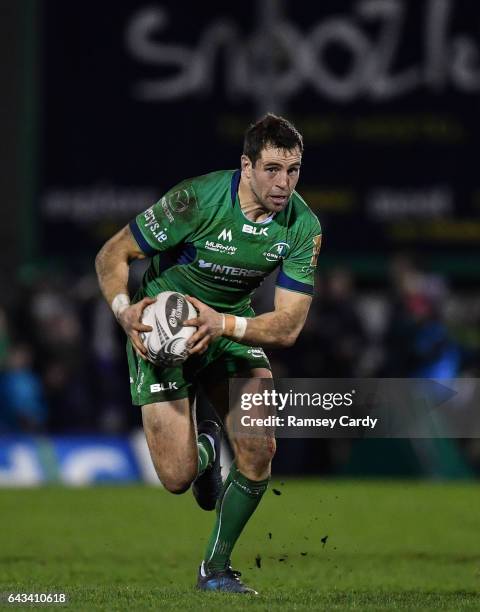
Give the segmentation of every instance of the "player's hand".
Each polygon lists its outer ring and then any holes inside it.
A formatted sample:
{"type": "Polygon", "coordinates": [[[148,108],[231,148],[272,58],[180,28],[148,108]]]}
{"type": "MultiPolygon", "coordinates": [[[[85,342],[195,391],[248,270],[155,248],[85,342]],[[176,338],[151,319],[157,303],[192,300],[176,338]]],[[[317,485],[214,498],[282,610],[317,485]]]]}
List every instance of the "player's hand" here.
{"type": "Polygon", "coordinates": [[[184,321],[183,326],[194,326],[198,328],[196,332],[192,336],[187,343],[190,355],[196,353],[200,354],[206,351],[211,341],[216,338],[222,335],[223,329],[223,315],[213,309],[197,299],[187,295],[186,298],[196,309],[198,313],[197,317],[184,321]]]}
{"type": "Polygon", "coordinates": [[[118,321],[131,341],[135,351],[139,357],[145,360],[147,359],[147,352],[140,338],[140,332],[147,332],[153,329],[149,326],[141,323],[141,317],[144,309],[149,305],[155,302],[157,299],[146,297],[140,301],[131,305],[122,311],[118,316],[118,321]]]}

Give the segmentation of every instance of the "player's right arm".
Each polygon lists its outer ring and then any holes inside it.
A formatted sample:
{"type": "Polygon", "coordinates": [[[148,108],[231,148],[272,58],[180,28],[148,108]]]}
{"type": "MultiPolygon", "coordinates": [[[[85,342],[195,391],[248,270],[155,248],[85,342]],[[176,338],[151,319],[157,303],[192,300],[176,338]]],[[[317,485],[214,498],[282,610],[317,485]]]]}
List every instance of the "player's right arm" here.
{"type": "Polygon", "coordinates": [[[96,257],[96,268],[100,286],[105,297],[116,317],[131,340],[134,348],[141,357],[146,358],[146,351],[140,338],[140,332],[152,330],[149,326],[142,325],[140,319],[144,308],[155,300],[148,297],[131,306],[127,288],[129,265],[132,260],[152,257],[181,243],[189,237],[197,222],[197,200],[191,181],[187,180],[175,186],[155,204],[136,216],[129,224],[110,239],[102,248],[96,257]]]}
{"type": "Polygon", "coordinates": [[[130,262],[136,259],[145,259],[145,255],[132,235],[130,228],[126,226],[106,242],[96,256],[95,265],[98,281],[102,292],[107,302],[112,309],[118,321],[130,338],[136,351],[141,357],[146,358],[146,351],[139,334],[143,331],[150,331],[151,327],[142,324],[140,320],[143,310],[148,304],[153,303],[154,299],[147,297],[131,306],[127,288],[130,262]]]}

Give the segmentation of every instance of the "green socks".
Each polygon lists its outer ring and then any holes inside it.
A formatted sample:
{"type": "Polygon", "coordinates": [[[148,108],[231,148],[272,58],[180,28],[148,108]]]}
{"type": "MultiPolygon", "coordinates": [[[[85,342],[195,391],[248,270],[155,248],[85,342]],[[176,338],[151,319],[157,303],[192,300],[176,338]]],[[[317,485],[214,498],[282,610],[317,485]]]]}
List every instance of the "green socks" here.
{"type": "Polygon", "coordinates": [[[210,437],[205,434],[200,434],[197,441],[198,453],[198,475],[200,475],[212,464],[215,459],[215,452],[210,437]]]}
{"type": "Polygon", "coordinates": [[[221,494],[217,502],[216,509],[217,516],[215,526],[206,549],[205,560],[205,567],[210,571],[218,571],[226,568],[229,562],[232,550],[245,525],[257,507],[268,486],[269,479],[258,481],[253,481],[244,476],[233,463],[228,476],[223,485],[221,494]]]}

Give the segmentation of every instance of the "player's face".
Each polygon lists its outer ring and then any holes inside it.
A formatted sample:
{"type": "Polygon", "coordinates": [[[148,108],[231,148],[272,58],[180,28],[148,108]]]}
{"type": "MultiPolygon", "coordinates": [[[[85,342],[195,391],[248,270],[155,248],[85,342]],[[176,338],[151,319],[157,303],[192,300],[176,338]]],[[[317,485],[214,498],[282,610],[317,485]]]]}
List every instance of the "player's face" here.
{"type": "Polygon", "coordinates": [[[302,156],[298,148],[290,150],[279,149],[269,146],[262,150],[260,158],[253,167],[248,157],[242,155],[242,166],[256,200],[267,210],[271,212],[279,212],[287,206],[290,197],[298,181],[302,156]]]}

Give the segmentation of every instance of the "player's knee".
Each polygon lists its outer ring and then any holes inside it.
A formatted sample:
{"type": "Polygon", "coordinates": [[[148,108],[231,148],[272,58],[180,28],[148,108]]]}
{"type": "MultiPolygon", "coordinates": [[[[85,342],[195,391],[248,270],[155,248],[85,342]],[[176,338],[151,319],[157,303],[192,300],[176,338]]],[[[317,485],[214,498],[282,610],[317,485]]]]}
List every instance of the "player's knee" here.
{"type": "Polygon", "coordinates": [[[191,466],[184,466],[184,470],[160,469],[156,466],[156,471],[160,481],[165,489],[171,493],[179,495],[185,493],[189,489],[191,484],[197,475],[197,466],[192,464],[191,466]]]}
{"type": "Polygon", "coordinates": [[[163,474],[160,478],[161,482],[165,489],[174,494],[179,495],[185,493],[189,489],[191,484],[197,475],[197,471],[190,470],[189,472],[182,474],[163,474]]]}
{"type": "Polygon", "coordinates": [[[178,495],[185,493],[190,487],[192,480],[168,479],[163,479],[162,484],[166,490],[167,490],[171,493],[178,495]]]}
{"type": "Polygon", "coordinates": [[[274,457],[276,450],[276,443],[275,438],[271,437],[267,437],[260,453],[260,457],[264,465],[269,465],[274,457]]]}
{"type": "Polygon", "coordinates": [[[237,451],[239,462],[256,472],[264,472],[269,466],[275,454],[276,448],[275,438],[269,436],[262,438],[242,438],[237,441],[237,451]]]}
{"type": "Polygon", "coordinates": [[[249,456],[261,456],[267,458],[272,459],[275,453],[276,447],[276,442],[274,436],[264,436],[262,437],[246,437],[237,439],[237,446],[242,454],[249,456]]]}

